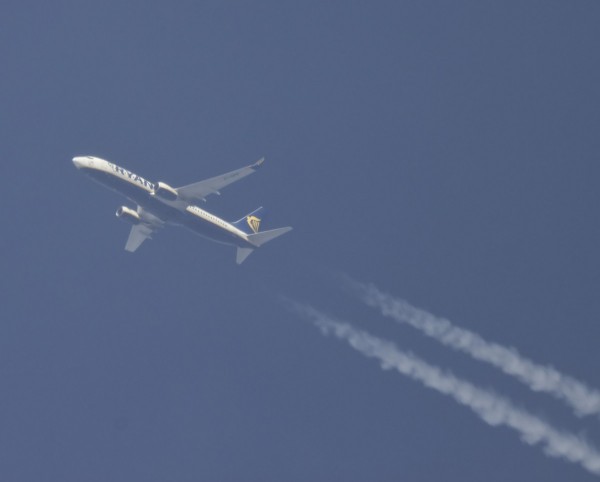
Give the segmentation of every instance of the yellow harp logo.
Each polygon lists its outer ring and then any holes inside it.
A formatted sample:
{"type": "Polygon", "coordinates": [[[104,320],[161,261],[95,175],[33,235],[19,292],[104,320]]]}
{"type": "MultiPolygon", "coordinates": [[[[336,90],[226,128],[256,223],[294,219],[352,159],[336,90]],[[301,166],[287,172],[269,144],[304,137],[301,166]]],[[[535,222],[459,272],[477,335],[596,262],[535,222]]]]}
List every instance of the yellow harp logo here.
{"type": "Polygon", "coordinates": [[[247,216],[247,222],[250,227],[254,233],[257,233],[259,230],[261,220],[258,217],[254,216],[247,216]]]}

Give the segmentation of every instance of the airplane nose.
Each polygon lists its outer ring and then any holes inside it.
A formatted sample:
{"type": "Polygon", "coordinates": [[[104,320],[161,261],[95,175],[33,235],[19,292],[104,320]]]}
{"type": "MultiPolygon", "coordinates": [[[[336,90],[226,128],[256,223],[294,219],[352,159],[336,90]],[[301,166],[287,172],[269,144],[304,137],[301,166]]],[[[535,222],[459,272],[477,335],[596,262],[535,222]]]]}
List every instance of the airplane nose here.
{"type": "Polygon", "coordinates": [[[75,157],[71,160],[78,169],[84,167],[84,158],[80,157],[75,157]]]}

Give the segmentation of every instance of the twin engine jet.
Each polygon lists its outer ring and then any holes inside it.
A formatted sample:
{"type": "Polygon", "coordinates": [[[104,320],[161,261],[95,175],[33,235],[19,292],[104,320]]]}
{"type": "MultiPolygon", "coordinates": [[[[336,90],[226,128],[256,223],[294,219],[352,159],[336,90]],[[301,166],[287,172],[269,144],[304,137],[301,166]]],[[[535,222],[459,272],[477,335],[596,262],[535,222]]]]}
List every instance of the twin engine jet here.
{"type": "Polygon", "coordinates": [[[204,237],[222,244],[234,245],[237,249],[236,261],[239,265],[256,249],[269,241],[290,231],[292,227],[286,227],[264,231],[259,230],[264,214],[264,208],[259,208],[235,222],[228,222],[194,204],[200,201],[206,201],[206,197],[212,194],[219,194],[222,188],[255,172],[264,163],[262,159],[253,164],[216,177],[177,188],[172,187],[164,182],[151,182],[134,173],[105,160],[91,156],[82,156],[71,159],[75,166],[94,180],[111,189],[120,193],[136,204],[136,210],[122,205],[117,209],[116,216],[132,225],[125,249],[132,253],[156,231],[166,225],[176,225],[183,226],[204,237]]]}

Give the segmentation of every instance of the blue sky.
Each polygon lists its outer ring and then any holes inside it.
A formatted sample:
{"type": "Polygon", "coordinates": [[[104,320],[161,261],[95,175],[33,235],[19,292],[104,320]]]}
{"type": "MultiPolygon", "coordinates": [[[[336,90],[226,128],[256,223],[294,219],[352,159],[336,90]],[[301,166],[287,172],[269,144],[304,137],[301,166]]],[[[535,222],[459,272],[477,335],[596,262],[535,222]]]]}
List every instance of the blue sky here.
{"type": "Polygon", "coordinates": [[[492,428],[452,400],[361,356],[284,308],[279,295],[306,302],[480,386],[498,393],[557,427],[600,445],[599,417],[577,418],[562,404],[384,317],[342,289],[338,272],[365,281],[537,361],[598,387],[599,285],[598,168],[600,105],[600,7],[593,1],[561,2],[387,2],[5,2],[0,7],[1,153],[4,167],[0,350],[0,454],[0,479],[14,481],[381,480],[595,480],[579,466],[546,456],[506,428],[492,428]],[[206,208],[231,221],[263,204],[269,209],[271,226],[293,225],[295,230],[236,266],[234,251],[176,229],[164,230],[133,255],[123,251],[128,229],[113,214],[126,201],[90,182],[72,167],[73,155],[100,156],[151,179],[177,186],[216,175],[266,157],[264,169],[207,202],[206,208]]]}

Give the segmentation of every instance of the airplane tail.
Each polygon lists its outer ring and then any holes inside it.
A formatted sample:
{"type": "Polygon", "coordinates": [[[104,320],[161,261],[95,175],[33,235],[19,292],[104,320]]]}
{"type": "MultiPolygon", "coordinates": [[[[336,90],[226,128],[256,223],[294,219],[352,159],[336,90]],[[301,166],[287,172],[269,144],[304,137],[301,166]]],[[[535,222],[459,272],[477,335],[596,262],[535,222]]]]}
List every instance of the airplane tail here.
{"type": "Polygon", "coordinates": [[[248,241],[255,246],[259,247],[268,242],[292,230],[292,227],[284,227],[248,235],[248,241]]]}
{"type": "Polygon", "coordinates": [[[257,248],[271,240],[284,234],[291,230],[291,227],[287,227],[264,231],[260,231],[260,227],[261,223],[264,218],[266,211],[262,206],[231,224],[242,231],[247,235],[247,239],[251,246],[241,247],[237,247],[236,263],[240,264],[257,248]]]}
{"type": "Polygon", "coordinates": [[[254,250],[253,248],[239,247],[237,248],[236,261],[238,265],[242,263],[254,250]]]}
{"type": "Polygon", "coordinates": [[[254,234],[259,232],[261,222],[265,215],[266,211],[263,207],[259,207],[259,208],[243,217],[237,221],[231,223],[237,228],[249,235],[254,234]]]}
{"type": "Polygon", "coordinates": [[[247,239],[255,247],[238,247],[236,259],[237,264],[241,264],[255,249],[272,240],[292,230],[292,227],[285,227],[252,234],[248,234],[247,239]]]}

